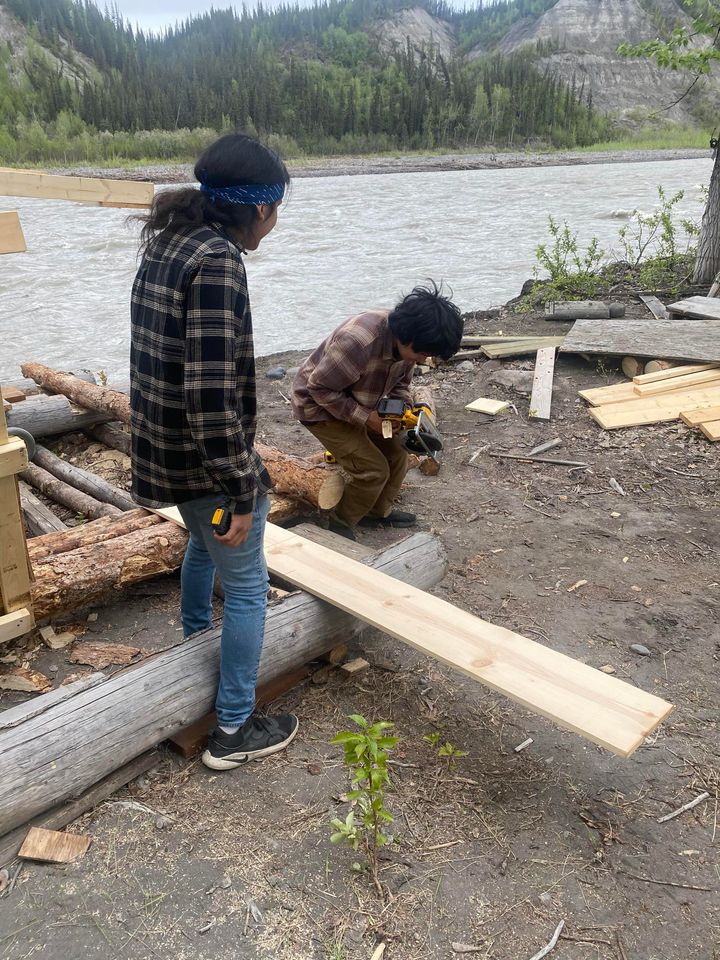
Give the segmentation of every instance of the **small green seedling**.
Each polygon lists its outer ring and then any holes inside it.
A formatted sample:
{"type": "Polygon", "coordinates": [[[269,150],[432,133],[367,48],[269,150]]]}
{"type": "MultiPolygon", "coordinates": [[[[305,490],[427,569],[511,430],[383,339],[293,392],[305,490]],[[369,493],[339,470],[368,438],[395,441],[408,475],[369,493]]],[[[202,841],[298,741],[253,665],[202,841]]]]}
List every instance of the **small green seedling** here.
{"type": "Polygon", "coordinates": [[[431,744],[431,746],[436,747],[438,757],[446,758],[450,763],[454,760],[468,755],[468,751],[461,750],[457,748],[449,741],[441,744],[442,735],[438,732],[433,733],[423,736],[423,740],[431,744]]]}
{"type": "Polygon", "coordinates": [[[354,850],[364,844],[370,871],[375,887],[382,896],[383,892],[378,875],[378,856],[380,847],[388,842],[389,838],[383,831],[384,824],[393,822],[393,817],[385,806],[384,792],[389,783],[387,764],[389,752],[398,742],[398,737],[387,735],[386,731],[393,727],[393,723],[382,721],[371,724],[362,715],[349,716],[359,731],[341,731],[330,742],[343,745],[344,761],[351,774],[352,789],[348,793],[348,798],[355,806],[344,819],[334,818],[331,822],[332,832],[331,843],[344,843],[354,850]]]}

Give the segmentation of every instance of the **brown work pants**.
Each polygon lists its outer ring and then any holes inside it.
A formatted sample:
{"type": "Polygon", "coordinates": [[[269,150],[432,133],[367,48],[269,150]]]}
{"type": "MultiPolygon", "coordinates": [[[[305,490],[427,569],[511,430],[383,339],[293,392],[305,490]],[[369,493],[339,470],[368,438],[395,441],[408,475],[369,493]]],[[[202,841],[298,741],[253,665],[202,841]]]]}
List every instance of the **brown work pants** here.
{"type": "Polygon", "coordinates": [[[335,509],[335,513],[340,520],[352,527],[365,516],[386,517],[391,511],[393,502],[400,490],[407,468],[407,454],[397,435],[387,440],[361,427],[342,421],[335,420],[303,424],[332,454],[346,477],[345,489],[342,499],[335,509]]]}

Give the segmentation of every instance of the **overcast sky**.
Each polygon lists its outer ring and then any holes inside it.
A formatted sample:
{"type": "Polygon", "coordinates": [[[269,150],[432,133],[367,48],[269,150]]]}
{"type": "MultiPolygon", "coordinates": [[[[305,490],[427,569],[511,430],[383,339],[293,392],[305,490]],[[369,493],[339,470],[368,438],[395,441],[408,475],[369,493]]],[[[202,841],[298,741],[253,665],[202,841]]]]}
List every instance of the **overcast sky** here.
{"type": "MultiPolygon", "coordinates": [[[[208,11],[212,8],[225,9],[233,5],[241,10],[242,0],[235,2],[231,0],[154,0],[153,4],[144,0],[117,0],[117,6],[122,16],[134,26],[136,22],[143,30],[161,31],[164,27],[173,25],[177,22],[182,22],[190,16],[208,11]]],[[[245,0],[245,5],[250,8],[255,6],[255,0],[245,0]]],[[[265,0],[264,7],[271,7],[275,5],[273,0],[265,0]]],[[[102,2],[98,5],[102,8],[102,2]]]]}

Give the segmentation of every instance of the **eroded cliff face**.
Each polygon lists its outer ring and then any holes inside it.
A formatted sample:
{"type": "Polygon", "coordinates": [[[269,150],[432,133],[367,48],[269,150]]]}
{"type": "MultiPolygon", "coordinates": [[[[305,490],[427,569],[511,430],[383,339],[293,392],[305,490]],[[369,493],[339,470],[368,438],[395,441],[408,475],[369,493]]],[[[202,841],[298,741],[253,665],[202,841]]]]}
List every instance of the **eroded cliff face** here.
{"type": "MultiPolygon", "coordinates": [[[[558,0],[556,5],[539,17],[525,18],[514,25],[498,45],[498,52],[509,54],[528,47],[549,48],[553,51],[540,56],[537,66],[550,68],[566,83],[584,87],[586,94],[591,91],[594,107],[622,118],[637,118],[653,113],[678,121],[695,120],[698,108],[710,110],[712,102],[720,103],[720,81],[713,78],[700,80],[689,96],[670,107],[688,88],[692,80],[690,75],[659,68],[648,60],[623,58],[616,53],[622,42],[637,43],[658,36],[658,21],[635,0],[558,0]]],[[[658,0],[653,9],[670,25],[691,23],[689,19],[673,0],[658,0]]]]}
{"type": "Polygon", "coordinates": [[[395,49],[404,50],[409,40],[412,49],[417,53],[423,50],[436,49],[445,60],[451,59],[456,55],[457,44],[453,29],[450,24],[432,16],[422,8],[407,8],[400,11],[390,19],[375,23],[368,32],[375,38],[382,52],[391,53],[395,49]]]}

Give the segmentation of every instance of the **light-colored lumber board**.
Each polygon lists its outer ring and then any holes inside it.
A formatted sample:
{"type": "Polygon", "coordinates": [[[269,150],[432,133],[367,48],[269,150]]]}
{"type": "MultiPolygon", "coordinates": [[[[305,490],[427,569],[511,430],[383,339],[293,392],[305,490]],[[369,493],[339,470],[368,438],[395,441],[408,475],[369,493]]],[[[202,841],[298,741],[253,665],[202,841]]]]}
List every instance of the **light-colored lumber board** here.
{"type": "Polygon", "coordinates": [[[559,349],[564,352],[624,356],[628,355],[652,357],[661,357],[668,360],[711,362],[720,361],[720,319],[692,319],[688,317],[674,317],[662,321],[646,315],[641,317],[601,320],[578,320],[566,336],[565,341],[559,349]]]}
{"type": "Polygon", "coordinates": [[[31,827],[18,853],[19,858],[46,862],[63,863],[73,862],[85,854],[91,843],[91,838],[74,834],[60,832],[37,827],[31,827]]]}
{"type": "Polygon", "coordinates": [[[719,419],[720,419],[720,405],[716,406],[684,409],[680,414],[680,419],[689,426],[696,426],[719,419]]]}
{"type": "Polygon", "coordinates": [[[578,392],[581,397],[593,406],[612,404],[637,398],[631,381],[625,381],[620,383],[601,387],[584,389],[578,392]]]}
{"type": "Polygon", "coordinates": [[[720,369],[711,369],[706,371],[693,373],[652,383],[634,383],[633,390],[639,396],[650,396],[662,394],[672,390],[690,388],[703,384],[714,385],[720,384],[720,369]]]}
{"type": "Polygon", "coordinates": [[[537,713],[622,756],[629,756],[672,710],[672,706],[661,699],[525,637],[482,620],[408,584],[397,582],[363,565],[273,525],[268,525],[265,542],[267,561],[271,571],[405,643],[444,662],[537,713]]]}
{"type": "Polygon", "coordinates": [[[556,347],[553,346],[540,348],[537,352],[530,403],[529,416],[540,419],[549,420],[551,412],[552,394],[556,347]]]}
{"type": "Polygon", "coordinates": [[[700,430],[709,441],[720,441],[720,420],[715,420],[700,424],[700,430]]]}
{"type": "Polygon", "coordinates": [[[465,409],[471,412],[476,412],[494,416],[509,408],[509,402],[488,398],[481,397],[465,405],[465,409]]]}
{"type": "Polygon", "coordinates": [[[690,391],[671,392],[657,397],[643,398],[616,404],[595,407],[588,410],[590,416],[606,429],[644,425],[678,419],[682,411],[705,406],[714,406],[720,403],[720,387],[704,389],[700,388],[690,391]]]}
{"type": "Polygon", "coordinates": [[[668,309],[655,295],[640,295],[640,299],[647,307],[656,319],[666,319],[668,316],[668,309]]]}
{"type": "Polygon", "coordinates": [[[0,478],[12,476],[21,472],[26,468],[28,463],[27,448],[23,440],[18,437],[11,437],[4,443],[0,444],[0,478]]]}
{"type": "Polygon", "coordinates": [[[633,377],[633,383],[637,385],[642,385],[670,380],[688,375],[707,371],[720,368],[720,364],[691,364],[689,365],[681,365],[652,372],[638,375],[633,377]]]}
{"type": "Polygon", "coordinates": [[[51,175],[36,171],[20,170],[0,171],[0,195],[72,201],[93,205],[138,208],[146,208],[152,204],[154,188],[152,183],[141,181],[117,180],[97,178],[51,175]]]}
{"type": "Polygon", "coordinates": [[[26,252],[27,248],[25,239],[19,217],[16,211],[9,212],[0,212],[0,254],[9,254],[26,252]]]}
{"type": "Polygon", "coordinates": [[[21,608],[6,614],[0,615],[0,643],[5,642],[27,633],[34,626],[34,618],[29,608],[21,608]]]}
{"type": "Polygon", "coordinates": [[[24,458],[27,464],[27,451],[23,442],[18,438],[8,437],[4,411],[0,411],[0,546],[0,614],[9,614],[25,608],[31,614],[32,609],[30,588],[31,576],[23,524],[17,479],[14,475],[3,475],[2,468],[9,469],[24,458]]]}
{"type": "Polygon", "coordinates": [[[716,319],[720,320],[720,301],[717,297],[703,296],[693,296],[668,305],[667,309],[669,313],[675,317],[680,316],[702,319],[716,319]]]}
{"type": "Polygon", "coordinates": [[[471,335],[463,336],[461,342],[461,347],[478,347],[486,344],[507,343],[520,341],[528,339],[530,335],[505,335],[500,334],[496,335],[471,335]]]}
{"type": "Polygon", "coordinates": [[[559,347],[564,341],[564,336],[555,336],[553,337],[540,337],[530,338],[506,344],[488,344],[483,347],[484,353],[491,358],[501,358],[532,353],[542,347],[554,346],[559,347]]]}

